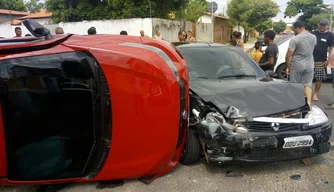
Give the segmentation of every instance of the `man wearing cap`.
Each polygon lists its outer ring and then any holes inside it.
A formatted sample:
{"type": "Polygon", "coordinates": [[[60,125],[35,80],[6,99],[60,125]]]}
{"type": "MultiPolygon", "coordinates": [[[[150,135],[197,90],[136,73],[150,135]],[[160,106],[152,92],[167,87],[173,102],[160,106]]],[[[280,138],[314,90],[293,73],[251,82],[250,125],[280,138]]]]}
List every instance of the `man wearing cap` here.
{"type": "MultiPolygon", "coordinates": [[[[330,53],[333,48],[334,44],[334,34],[328,31],[329,21],[329,20],[325,18],[321,19],[321,20],[318,25],[318,29],[313,32],[312,32],[317,38],[317,43],[315,47],[313,52],[314,62],[314,77],[316,81],[315,86],[315,90],[313,96],[313,101],[318,101],[318,94],[320,90],[321,86],[323,80],[326,80],[327,73],[326,70],[328,64],[327,57],[327,52],[330,53]]],[[[332,69],[332,75],[333,89],[334,87],[334,73],[333,75],[334,69],[332,69]]]]}

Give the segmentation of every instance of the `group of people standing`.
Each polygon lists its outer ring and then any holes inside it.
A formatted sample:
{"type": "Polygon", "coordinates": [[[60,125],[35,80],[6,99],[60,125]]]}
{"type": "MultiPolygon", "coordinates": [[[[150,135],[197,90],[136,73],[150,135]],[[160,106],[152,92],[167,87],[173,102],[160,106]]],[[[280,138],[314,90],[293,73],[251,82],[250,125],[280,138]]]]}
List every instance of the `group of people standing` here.
{"type": "Polygon", "coordinates": [[[188,31],[188,34],[185,30],[181,30],[178,32],[178,36],[177,39],[172,42],[195,42],[196,40],[194,36],[193,35],[192,31],[188,31]]]}
{"type": "MultiPolygon", "coordinates": [[[[184,30],[180,30],[178,33],[178,38],[174,41],[172,42],[195,42],[196,40],[194,36],[193,35],[192,31],[185,32],[187,31],[184,30]]],[[[156,39],[165,40],[162,35],[160,31],[161,30],[156,30],[155,34],[152,38],[156,39]]],[[[90,27],[87,32],[88,35],[93,35],[97,34],[96,28],[94,27],[90,27]]],[[[64,30],[60,27],[57,27],[55,31],[56,34],[64,34],[64,30]]],[[[140,30],[140,37],[142,37],[149,38],[149,36],[145,34],[144,30],[140,30]]],[[[127,31],[123,30],[120,33],[120,35],[128,35],[127,31]]]]}
{"type": "Polygon", "coordinates": [[[274,67],[276,64],[279,54],[279,50],[277,45],[274,41],[276,34],[273,30],[268,30],[264,32],[264,42],[267,46],[266,50],[262,53],[262,42],[256,42],[255,45],[255,49],[256,49],[254,53],[251,53],[251,56],[258,64],[264,71],[274,71],[274,67]]]}
{"type": "Polygon", "coordinates": [[[235,31],[232,33],[232,37],[230,41],[229,40],[229,45],[232,46],[237,46],[243,49],[244,49],[244,43],[242,39],[242,33],[237,31],[235,31]]]}
{"type": "MultiPolygon", "coordinates": [[[[334,34],[328,30],[329,28],[329,20],[325,18],[319,22],[317,30],[310,32],[305,29],[305,24],[300,21],[296,21],[293,25],[295,36],[290,39],[289,46],[285,58],[286,68],[285,73],[289,81],[295,83],[299,83],[304,85],[304,93],[307,99],[307,103],[310,105],[312,101],[318,101],[318,95],[321,87],[322,81],[326,80],[327,76],[327,66],[331,68],[333,93],[334,95],[334,34]],[[314,93],[312,87],[312,86],[313,79],[316,80],[314,93]]],[[[275,37],[275,32],[272,30],[268,30],[264,32],[264,42],[268,47],[262,52],[262,42],[255,42],[255,51],[249,55],[257,62],[260,67],[265,71],[273,71],[279,54],[279,50],[278,47],[274,41],[275,37]]],[[[234,32],[233,37],[230,42],[230,45],[242,47],[242,41],[239,37],[241,36],[240,32],[234,32]]],[[[334,109],[334,103],[329,104],[330,109],[334,109]]]]}
{"type": "MultiPolygon", "coordinates": [[[[299,21],[295,22],[293,25],[296,36],[290,40],[289,47],[286,56],[286,69],[285,73],[288,75],[291,82],[300,83],[304,85],[304,92],[307,99],[307,103],[310,105],[312,101],[312,84],[314,78],[316,81],[315,90],[313,94],[313,101],[318,101],[318,94],[320,90],[321,86],[321,82],[327,78],[327,66],[331,67],[332,79],[332,86],[334,89],[334,65],[333,60],[329,59],[334,57],[333,49],[334,45],[334,34],[328,30],[329,28],[329,20],[325,18],[319,22],[317,30],[310,32],[306,30],[303,22],[299,21]]],[[[329,104],[330,108],[334,109],[334,104],[329,104]]]]}
{"type": "MultiPolygon", "coordinates": [[[[97,31],[95,27],[91,27],[87,30],[87,34],[89,35],[93,35],[97,34],[97,31]]],[[[64,34],[64,32],[63,28],[59,27],[58,26],[55,30],[55,33],[58,34],[64,34]]],[[[128,31],[122,30],[120,33],[120,35],[128,35],[127,32],[128,31]]]]}

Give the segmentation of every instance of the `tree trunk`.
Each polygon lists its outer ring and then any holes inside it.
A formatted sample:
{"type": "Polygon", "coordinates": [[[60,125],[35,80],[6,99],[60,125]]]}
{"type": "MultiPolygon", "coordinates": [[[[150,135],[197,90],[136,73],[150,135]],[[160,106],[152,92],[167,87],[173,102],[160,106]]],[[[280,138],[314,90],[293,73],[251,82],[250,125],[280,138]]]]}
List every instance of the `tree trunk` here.
{"type": "Polygon", "coordinates": [[[192,28],[193,38],[194,36],[197,42],[196,31],[196,22],[192,22],[192,28]]]}
{"type": "Polygon", "coordinates": [[[247,35],[248,31],[244,30],[244,43],[247,43],[248,37],[247,39],[247,35]]]}

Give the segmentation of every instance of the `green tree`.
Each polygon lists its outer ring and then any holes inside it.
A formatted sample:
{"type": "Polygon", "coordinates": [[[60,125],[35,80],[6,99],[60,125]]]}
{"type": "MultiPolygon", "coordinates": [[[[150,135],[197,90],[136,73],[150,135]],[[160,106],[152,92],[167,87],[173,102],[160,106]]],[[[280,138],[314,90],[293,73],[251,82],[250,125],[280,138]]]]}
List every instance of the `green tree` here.
{"type": "MultiPolygon", "coordinates": [[[[286,17],[287,16],[290,17],[296,16],[299,14],[301,14],[298,18],[299,21],[303,21],[305,23],[305,27],[307,30],[311,30],[316,28],[315,20],[321,17],[318,15],[322,15],[322,16],[326,14],[326,11],[328,14],[328,7],[327,7],[323,4],[323,0],[290,0],[286,9],[284,13],[286,17]]],[[[317,21],[318,22],[321,20],[317,21]]]]}
{"type": "Polygon", "coordinates": [[[228,4],[228,6],[227,13],[231,20],[233,24],[241,25],[245,30],[245,32],[248,32],[256,28],[266,22],[271,18],[276,16],[279,10],[279,5],[278,7],[277,3],[272,0],[262,1],[264,0],[231,0],[228,4]]]}
{"type": "Polygon", "coordinates": [[[277,3],[272,0],[262,1],[264,0],[253,0],[252,3],[253,3],[250,16],[251,17],[247,18],[247,23],[252,27],[257,25],[268,20],[270,18],[274,17],[278,14],[279,10],[279,5],[278,7],[277,3]]]}
{"type": "Polygon", "coordinates": [[[31,0],[25,4],[26,7],[29,12],[34,13],[40,11],[43,7],[44,9],[44,4],[38,1],[41,1],[39,0],[31,0]]]}
{"type": "Polygon", "coordinates": [[[148,1],[128,0],[79,0],[46,0],[46,8],[53,13],[53,19],[56,23],[61,22],[66,22],[88,20],[116,19],[135,18],[142,18],[150,16],[150,4],[151,8],[152,17],[164,18],[168,18],[168,14],[172,11],[177,11],[185,7],[185,5],[189,2],[188,0],[184,1],[166,0],[152,0],[148,1]]]}
{"type": "Polygon", "coordinates": [[[314,15],[308,20],[308,25],[309,25],[311,29],[316,29],[318,25],[318,24],[322,18],[326,18],[330,20],[330,14],[328,13],[322,13],[314,15]]]}
{"type": "Polygon", "coordinates": [[[273,30],[278,33],[285,31],[287,25],[284,21],[280,20],[279,22],[274,22],[273,25],[273,30]]]}
{"type": "Polygon", "coordinates": [[[188,21],[195,22],[199,21],[198,20],[203,14],[207,9],[209,4],[209,2],[205,0],[192,0],[186,5],[185,14],[185,19],[188,21]]]}
{"type": "Polygon", "coordinates": [[[23,0],[0,0],[0,9],[5,9],[19,11],[27,11],[23,0]]]}
{"type": "Polygon", "coordinates": [[[255,30],[259,32],[260,35],[266,30],[272,27],[272,24],[273,22],[271,18],[270,18],[265,21],[257,25],[256,24],[255,30]]]}
{"type": "Polygon", "coordinates": [[[252,12],[251,10],[253,6],[252,0],[231,0],[228,4],[227,14],[231,20],[231,24],[235,25],[239,25],[245,27],[248,25],[247,21],[250,16],[252,12]]]}

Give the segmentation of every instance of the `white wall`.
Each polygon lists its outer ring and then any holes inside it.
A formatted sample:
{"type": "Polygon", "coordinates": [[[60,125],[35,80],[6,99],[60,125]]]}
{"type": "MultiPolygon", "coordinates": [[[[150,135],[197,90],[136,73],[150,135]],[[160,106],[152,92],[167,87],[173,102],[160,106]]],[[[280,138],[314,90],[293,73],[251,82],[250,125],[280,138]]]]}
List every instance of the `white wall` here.
{"type": "MultiPolygon", "coordinates": [[[[93,26],[96,27],[98,34],[119,34],[121,30],[126,30],[128,33],[128,35],[132,35],[139,36],[140,34],[140,30],[143,29],[147,35],[151,36],[152,32],[152,21],[150,18],[142,19],[137,18],[135,19],[111,20],[93,21],[73,22],[65,23],[61,23],[53,25],[43,25],[50,30],[53,35],[54,31],[57,26],[58,26],[63,28],[65,33],[82,34],[80,35],[87,34],[88,29],[93,26]]],[[[14,30],[16,26],[12,26],[8,24],[0,24],[0,37],[5,37],[7,38],[16,36],[14,30]]],[[[21,25],[23,35],[30,33],[23,25],[21,25]]],[[[43,22],[41,20],[36,22],[43,22]]]]}
{"type": "Polygon", "coordinates": [[[149,18],[142,19],[136,18],[134,19],[113,20],[91,21],[74,22],[64,23],[60,23],[59,26],[63,28],[65,33],[69,33],[78,34],[82,35],[87,34],[87,30],[91,27],[95,27],[97,31],[98,34],[118,34],[123,30],[127,31],[128,35],[140,36],[140,30],[144,30],[144,31],[147,35],[151,36],[152,32],[152,20],[149,18]]]}
{"type": "MultiPolygon", "coordinates": [[[[184,30],[189,31],[187,30],[192,30],[192,23],[187,21],[185,22],[178,21],[174,20],[160,19],[153,19],[153,37],[155,34],[156,30],[159,30],[164,39],[165,39],[172,42],[177,39],[178,35],[178,33],[180,30],[184,30]]],[[[151,34],[147,34],[150,36],[151,36],[151,34]]]]}
{"type": "Polygon", "coordinates": [[[213,32],[212,31],[212,24],[210,23],[196,23],[196,41],[201,42],[213,42],[212,39],[213,32]]]}
{"type": "Polygon", "coordinates": [[[50,18],[39,18],[37,19],[33,19],[36,21],[41,24],[45,25],[50,24],[52,24],[52,19],[50,18]]]}
{"type": "Polygon", "coordinates": [[[212,17],[208,15],[203,15],[199,18],[198,22],[205,23],[212,23],[212,17]]]}
{"type": "MultiPolygon", "coordinates": [[[[190,22],[173,21],[164,19],[137,18],[135,19],[111,20],[93,21],[74,22],[54,24],[55,25],[43,25],[51,31],[51,35],[55,33],[55,28],[59,26],[63,28],[65,33],[68,33],[84,35],[87,34],[87,30],[92,26],[96,27],[98,34],[119,34],[121,30],[126,30],[129,35],[140,36],[140,30],[144,30],[146,35],[152,38],[152,34],[158,29],[162,32],[161,33],[166,40],[173,41],[177,38],[178,33],[180,29],[187,30],[185,31],[192,30],[192,23],[190,22]]],[[[203,41],[212,42],[212,28],[211,23],[196,23],[196,37],[197,41],[203,41]]],[[[16,36],[14,30],[16,26],[12,26],[8,24],[0,25],[0,37],[4,37],[8,38],[16,36]]],[[[21,24],[22,31],[24,36],[30,32],[21,24]]],[[[42,20],[37,21],[42,23],[42,20]]]]}
{"type": "Polygon", "coordinates": [[[15,35],[15,27],[21,27],[22,31],[22,36],[24,36],[29,33],[30,35],[30,33],[23,25],[21,26],[12,26],[9,24],[1,24],[0,27],[0,37],[11,38],[9,37],[14,37],[15,35]]]}

